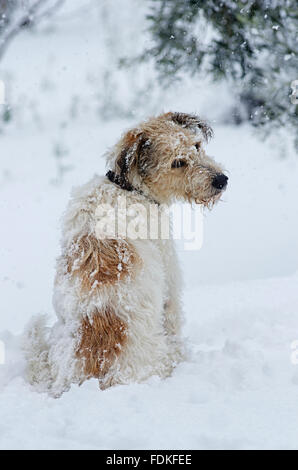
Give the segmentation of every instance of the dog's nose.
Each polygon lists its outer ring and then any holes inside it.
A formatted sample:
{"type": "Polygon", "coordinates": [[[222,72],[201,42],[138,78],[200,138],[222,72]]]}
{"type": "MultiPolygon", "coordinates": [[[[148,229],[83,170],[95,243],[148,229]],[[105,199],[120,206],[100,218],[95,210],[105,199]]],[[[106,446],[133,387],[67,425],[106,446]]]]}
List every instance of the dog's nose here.
{"type": "Polygon", "coordinates": [[[226,175],[222,174],[219,174],[213,179],[212,184],[213,187],[220,190],[224,189],[227,185],[228,181],[228,177],[226,175]]]}

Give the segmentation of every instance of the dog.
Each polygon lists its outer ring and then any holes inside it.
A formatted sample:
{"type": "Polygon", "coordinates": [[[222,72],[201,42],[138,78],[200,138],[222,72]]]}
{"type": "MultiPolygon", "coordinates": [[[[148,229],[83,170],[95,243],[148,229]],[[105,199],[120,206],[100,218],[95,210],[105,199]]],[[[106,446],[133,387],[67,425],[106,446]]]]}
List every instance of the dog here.
{"type": "Polygon", "coordinates": [[[58,319],[53,328],[47,328],[45,316],[34,317],[25,331],[24,348],[27,361],[26,374],[28,381],[41,391],[46,391],[57,398],[73,384],[82,384],[86,379],[97,378],[101,390],[116,384],[141,382],[154,375],[167,378],[172,372],[174,367],[185,359],[185,349],[181,331],[183,317],[181,303],[182,281],[173,240],[131,238],[123,236],[101,237],[98,231],[98,208],[105,206],[115,208],[119,203],[119,197],[125,197],[127,208],[141,206],[149,211],[153,206],[158,214],[175,201],[187,201],[211,208],[219,199],[227,186],[228,179],[220,165],[205,154],[204,145],[214,135],[211,127],[196,115],[169,112],[150,119],[125,133],[117,144],[107,155],[109,170],[105,177],[96,176],[84,186],[75,190],[64,217],[63,228],[62,253],[58,259],[53,302],[58,319]]]}

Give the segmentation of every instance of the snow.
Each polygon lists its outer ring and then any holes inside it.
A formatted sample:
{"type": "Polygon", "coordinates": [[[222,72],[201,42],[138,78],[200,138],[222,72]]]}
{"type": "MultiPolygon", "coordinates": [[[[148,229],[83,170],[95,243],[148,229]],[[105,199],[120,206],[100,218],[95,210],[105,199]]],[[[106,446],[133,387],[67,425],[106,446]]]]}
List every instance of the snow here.
{"type": "Polygon", "coordinates": [[[136,0],[129,0],[129,8],[120,10],[121,0],[116,0],[112,10],[105,1],[107,27],[104,34],[98,24],[99,10],[90,17],[83,11],[76,16],[69,4],[59,14],[55,30],[45,23],[37,33],[20,35],[10,47],[2,63],[9,101],[12,105],[13,118],[1,132],[0,205],[1,228],[0,237],[0,286],[1,308],[0,339],[6,346],[6,363],[0,366],[0,449],[191,449],[298,449],[298,366],[294,364],[291,346],[298,338],[298,243],[297,192],[298,162],[286,134],[263,140],[254,135],[248,126],[230,127],[223,120],[231,97],[222,87],[188,79],[165,92],[156,83],[154,73],[149,66],[143,66],[131,83],[132,72],[116,72],[114,59],[109,59],[109,49],[131,51],[137,42],[134,33],[143,39],[144,25],[138,20],[129,28],[119,27],[119,38],[109,37],[102,43],[102,37],[119,24],[125,25],[136,0]],[[60,227],[59,220],[67,203],[71,188],[105,171],[104,152],[113,145],[123,130],[149,115],[163,111],[198,112],[212,121],[216,136],[208,146],[209,153],[227,168],[231,183],[221,203],[205,216],[204,244],[200,251],[184,251],[178,242],[179,254],[184,272],[185,333],[190,359],[178,366],[171,378],[163,381],[154,377],[144,384],[133,384],[99,391],[95,379],[73,388],[58,400],[34,392],[24,379],[24,363],[20,350],[23,329],[33,315],[44,312],[54,322],[54,314],[51,302],[55,260],[59,252],[60,227]],[[122,111],[103,109],[103,70],[110,65],[114,93],[120,97],[122,111]],[[144,98],[134,100],[130,85],[136,84],[136,93],[147,80],[153,80],[154,86],[144,98]]]}
{"type": "Polygon", "coordinates": [[[241,282],[188,289],[185,294],[186,310],[188,318],[186,330],[191,357],[188,361],[178,366],[172,377],[164,381],[154,378],[143,384],[116,387],[100,393],[95,380],[74,388],[59,399],[55,400],[43,394],[35,394],[22,379],[23,364],[16,353],[18,339],[8,334],[0,336],[7,341],[9,364],[0,368],[1,402],[5,404],[1,409],[1,448],[82,449],[170,448],[277,449],[297,449],[297,402],[298,368],[292,365],[290,345],[297,330],[297,288],[298,276],[289,278],[241,282]]]}

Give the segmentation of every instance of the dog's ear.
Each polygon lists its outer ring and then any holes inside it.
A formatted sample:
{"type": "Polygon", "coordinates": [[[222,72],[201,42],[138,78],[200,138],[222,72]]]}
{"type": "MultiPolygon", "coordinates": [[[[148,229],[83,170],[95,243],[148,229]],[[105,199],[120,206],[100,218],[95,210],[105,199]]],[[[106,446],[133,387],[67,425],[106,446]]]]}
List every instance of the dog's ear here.
{"type": "Polygon", "coordinates": [[[214,133],[212,128],[208,123],[197,116],[192,114],[182,113],[177,112],[175,113],[170,112],[166,115],[168,119],[181,126],[193,130],[195,133],[198,128],[202,134],[204,139],[208,142],[212,138],[214,133]]]}
{"type": "Polygon", "coordinates": [[[146,135],[142,132],[135,132],[131,131],[126,134],[123,142],[123,146],[120,152],[119,156],[117,160],[117,166],[120,173],[120,177],[125,181],[129,172],[135,167],[141,171],[144,164],[144,157],[148,152],[150,145],[150,141],[146,135]]]}

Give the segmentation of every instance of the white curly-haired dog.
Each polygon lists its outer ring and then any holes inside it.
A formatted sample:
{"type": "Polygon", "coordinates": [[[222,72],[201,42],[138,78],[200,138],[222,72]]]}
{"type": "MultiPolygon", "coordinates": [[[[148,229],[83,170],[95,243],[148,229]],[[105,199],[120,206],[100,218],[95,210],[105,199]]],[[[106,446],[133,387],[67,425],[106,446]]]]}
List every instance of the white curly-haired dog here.
{"type": "Polygon", "coordinates": [[[126,201],[126,215],[133,208],[141,206],[150,212],[154,207],[158,216],[175,200],[182,200],[210,206],[217,201],[226,187],[228,178],[223,174],[222,168],[206,155],[202,144],[212,136],[212,129],[196,115],[170,112],[151,119],[124,134],[119,142],[108,155],[110,170],[105,177],[96,176],[88,183],[74,192],[64,218],[62,253],[58,260],[54,297],[54,307],[59,321],[51,328],[46,328],[44,316],[35,317],[27,328],[24,345],[27,362],[27,379],[40,390],[58,396],[69,388],[72,383],[80,383],[92,377],[98,378],[101,389],[116,384],[126,384],[133,381],[140,382],[153,375],[167,377],[185,354],[181,337],[181,279],[173,241],[156,238],[131,238],[127,235],[101,236],[99,208],[110,207],[115,210],[124,196],[126,201]]]}

